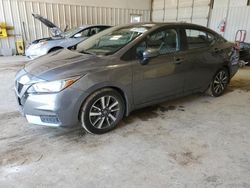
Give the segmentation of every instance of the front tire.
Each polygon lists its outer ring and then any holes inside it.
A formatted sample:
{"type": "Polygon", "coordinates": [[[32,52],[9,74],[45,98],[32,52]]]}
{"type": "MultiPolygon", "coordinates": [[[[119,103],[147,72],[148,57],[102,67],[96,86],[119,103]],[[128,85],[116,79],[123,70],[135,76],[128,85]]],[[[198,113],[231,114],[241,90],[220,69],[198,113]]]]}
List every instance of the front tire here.
{"type": "Polygon", "coordinates": [[[115,128],[123,117],[125,109],[124,101],[122,97],[117,91],[110,88],[106,88],[95,92],[89,96],[85,102],[84,103],[81,109],[81,119],[82,127],[88,132],[94,134],[102,134],[112,130],[115,128]]]}
{"type": "Polygon", "coordinates": [[[208,89],[207,93],[212,96],[217,97],[221,96],[224,92],[227,87],[228,84],[230,79],[229,78],[229,74],[227,70],[227,69],[222,68],[224,69],[220,69],[215,75],[212,80],[208,89]]]}

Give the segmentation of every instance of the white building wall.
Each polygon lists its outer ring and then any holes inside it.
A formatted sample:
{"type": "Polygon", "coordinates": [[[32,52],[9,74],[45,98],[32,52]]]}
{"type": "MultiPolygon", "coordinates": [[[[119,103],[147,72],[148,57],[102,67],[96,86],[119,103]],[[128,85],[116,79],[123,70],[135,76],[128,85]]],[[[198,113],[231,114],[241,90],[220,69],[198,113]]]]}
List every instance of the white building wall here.
{"type": "Polygon", "coordinates": [[[228,2],[230,7],[235,7],[246,6],[247,4],[247,0],[229,0],[231,1],[227,0],[214,0],[214,6],[212,7],[217,8],[224,8],[228,6],[228,2]]]}
{"type": "Polygon", "coordinates": [[[153,3],[153,8],[152,6],[153,11],[152,13],[153,21],[166,22],[184,21],[185,22],[194,23],[206,26],[207,25],[209,10],[209,0],[154,0],[153,3]]]}
{"type": "Polygon", "coordinates": [[[15,38],[20,36],[24,38],[25,42],[29,42],[35,39],[49,36],[48,28],[33,18],[31,14],[34,13],[38,13],[47,18],[63,29],[68,25],[70,28],[86,24],[102,24],[115,25],[129,23],[131,14],[136,14],[141,15],[141,21],[150,21],[150,0],[133,0],[133,4],[130,0],[58,0],[0,0],[0,22],[6,22],[8,26],[14,26],[14,30],[9,32],[15,36],[4,39],[0,39],[0,49],[10,48],[15,49],[15,38]]]}
{"type": "Polygon", "coordinates": [[[250,6],[247,6],[247,0],[214,0],[213,8],[214,9],[210,10],[210,0],[153,0],[153,10],[152,15],[153,21],[166,22],[170,22],[183,21],[202,25],[207,26],[221,34],[227,39],[234,42],[236,31],[240,29],[247,31],[246,42],[250,42],[250,6]],[[219,31],[219,26],[222,20],[226,20],[225,32],[223,33],[219,31]],[[211,10],[210,19],[208,19],[209,15],[209,11],[211,10]]]}
{"type": "Polygon", "coordinates": [[[250,43],[250,6],[247,6],[247,0],[226,0],[218,1],[215,0],[215,3],[213,9],[211,13],[211,17],[209,27],[214,30],[221,34],[228,40],[233,42],[235,39],[235,37],[237,30],[247,30],[246,41],[250,43]],[[219,27],[221,20],[225,20],[226,21],[225,26],[225,32],[223,33],[220,32],[219,27]]]}
{"type": "MultiPolygon", "coordinates": [[[[143,9],[141,10],[148,9],[146,10],[150,9],[151,3],[150,5],[151,0],[52,0],[33,0],[31,1],[33,2],[40,2],[45,3],[43,2],[49,3],[53,2],[54,3],[68,4],[75,5],[81,5],[99,7],[107,7],[118,8],[137,9],[143,9]]],[[[32,0],[23,0],[21,1],[30,1],[32,0]]]]}

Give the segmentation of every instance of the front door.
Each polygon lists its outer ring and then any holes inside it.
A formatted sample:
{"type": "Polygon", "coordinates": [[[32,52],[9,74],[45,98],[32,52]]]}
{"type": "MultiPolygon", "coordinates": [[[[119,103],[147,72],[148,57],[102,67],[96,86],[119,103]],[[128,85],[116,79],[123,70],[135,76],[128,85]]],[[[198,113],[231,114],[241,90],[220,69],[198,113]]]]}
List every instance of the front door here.
{"type": "Polygon", "coordinates": [[[133,61],[132,65],[133,75],[133,89],[134,103],[137,105],[148,103],[168,97],[180,94],[183,92],[183,80],[182,72],[181,59],[177,58],[178,56],[180,46],[179,37],[178,31],[174,29],[162,29],[153,33],[146,37],[135,49],[137,54],[142,54],[146,51],[156,51],[159,53],[153,57],[149,58],[147,64],[143,65],[139,62],[141,58],[137,60],[133,61]]]}

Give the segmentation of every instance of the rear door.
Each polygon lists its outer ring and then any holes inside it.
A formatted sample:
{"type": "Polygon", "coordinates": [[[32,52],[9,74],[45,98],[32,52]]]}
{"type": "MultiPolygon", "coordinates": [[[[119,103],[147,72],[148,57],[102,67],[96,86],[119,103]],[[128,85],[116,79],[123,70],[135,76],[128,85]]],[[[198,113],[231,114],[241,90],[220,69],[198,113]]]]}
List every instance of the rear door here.
{"type": "Polygon", "coordinates": [[[194,92],[200,90],[202,90],[207,87],[211,79],[217,68],[218,64],[218,56],[220,52],[216,51],[215,44],[215,36],[209,32],[205,30],[199,28],[195,28],[189,27],[191,28],[183,28],[183,41],[186,47],[182,55],[182,58],[185,59],[185,66],[188,67],[185,72],[184,91],[185,93],[190,92],[194,92]]]}

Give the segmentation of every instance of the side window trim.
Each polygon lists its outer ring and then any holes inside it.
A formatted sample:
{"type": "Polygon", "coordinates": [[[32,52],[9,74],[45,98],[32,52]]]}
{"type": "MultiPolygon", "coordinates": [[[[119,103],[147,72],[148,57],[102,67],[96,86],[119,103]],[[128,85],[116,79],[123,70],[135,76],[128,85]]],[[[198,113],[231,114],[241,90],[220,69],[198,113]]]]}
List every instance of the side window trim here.
{"type": "MultiPolygon", "coordinates": [[[[177,44],[178,50],[174,52],[165,54],[162,55],[171,55],[171,54],[180,52],[184,50],[183,45],[181,41],[182,41],[182,33],[186,31],[181,31],[184,30],[180,27],[178,26],[174,27],[166,26],[165,27],[159,28],[156,29],[147,34],[148,35],[141,38],[141,40],[137,41],[137,42],[134,46],[129,49],[121,56],[121,60],[130,61],[132,61],[138,59],[138,57],[136,53],[136,49],[143,41],[144,43],[147,38],[147,36],[152,34],[158,32],[163,31],[169,29],[174,29],[176,31],[177,35],[177,44]]],[[[161,54],[160,56],[162,56],[161,54]]]]}

